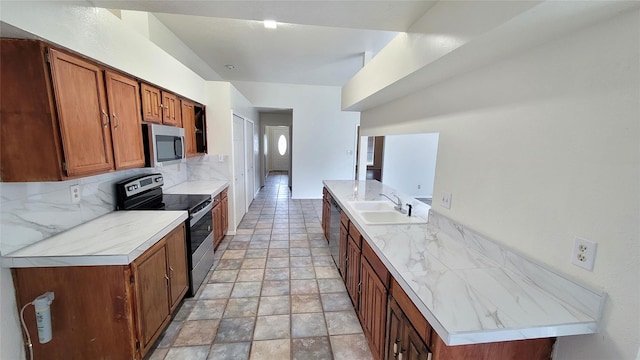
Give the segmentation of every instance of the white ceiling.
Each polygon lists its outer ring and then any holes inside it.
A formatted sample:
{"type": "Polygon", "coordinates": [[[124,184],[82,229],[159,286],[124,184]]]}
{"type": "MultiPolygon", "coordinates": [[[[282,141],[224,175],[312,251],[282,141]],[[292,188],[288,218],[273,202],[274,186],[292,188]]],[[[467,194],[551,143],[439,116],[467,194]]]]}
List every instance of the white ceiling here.
{"type": "Polygon", "coordinates": [[[433,5],[436,1],[382,1],[374,0],[328,1],[301,0],[291,1],[190,1],[130,1],[92,0],[92,5],[113,9],[145,11],[152,13],[219,75],[226,81],[248,81],[340,86],[347,82],[363,65],[363,54],[369,51],[373,56],[399,32],[405,31],[433,5]],[[278,29],[265,29],[262,22],[265,18],[279,21],[278,29]],[[227,64],[234,65],[233,71],[226,68],[227,64]]]}

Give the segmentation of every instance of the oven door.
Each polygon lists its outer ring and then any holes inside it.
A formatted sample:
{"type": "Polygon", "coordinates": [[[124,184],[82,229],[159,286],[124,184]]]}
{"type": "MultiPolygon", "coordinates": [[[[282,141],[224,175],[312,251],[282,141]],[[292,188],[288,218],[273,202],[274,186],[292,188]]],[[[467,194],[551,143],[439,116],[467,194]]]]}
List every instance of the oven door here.
{"type": "Polygon", "coordinates": [[[208,205],[190,216],[190,230],[188,248],[190,253],[191,277],[191,283],[187,296],[191,297],[194,296],[206,277],[213,263],[213,257],[214,253],[213,244],[213,225],[211,212],[213,203],[209,203],[208,205]]]}

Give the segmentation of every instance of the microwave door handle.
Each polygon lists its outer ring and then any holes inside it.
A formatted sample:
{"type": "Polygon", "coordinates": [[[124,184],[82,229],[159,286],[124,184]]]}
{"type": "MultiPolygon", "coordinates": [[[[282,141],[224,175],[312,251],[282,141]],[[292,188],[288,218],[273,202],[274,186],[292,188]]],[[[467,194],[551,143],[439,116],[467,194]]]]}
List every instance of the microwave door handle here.
{"type": "Polygon", "coordinates": [[[182,138],[180,137],[174,139],[174,152],[176,155],[176,159],[180,159],[183,157],[184,153],[182,143],[182,138]]]}

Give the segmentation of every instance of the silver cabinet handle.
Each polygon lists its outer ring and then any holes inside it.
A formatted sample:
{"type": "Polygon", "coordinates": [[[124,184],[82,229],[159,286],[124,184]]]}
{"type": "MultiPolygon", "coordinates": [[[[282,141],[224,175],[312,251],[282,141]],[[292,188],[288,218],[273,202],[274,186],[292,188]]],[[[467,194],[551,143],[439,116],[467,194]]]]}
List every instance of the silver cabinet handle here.
{"type": "Polygon", "coordinates": [[[174,269],[170,266],[169,265],[170,274],[169,278],[173,278],[174,273],[174,269]]]}
{"type": "Polygon", "coordinates": [[[114,117],[115,122],[114,129],[117,129],[119,125],[119,120],[116,114],[114,112],[112,115],[113,119],[114,117]]]}

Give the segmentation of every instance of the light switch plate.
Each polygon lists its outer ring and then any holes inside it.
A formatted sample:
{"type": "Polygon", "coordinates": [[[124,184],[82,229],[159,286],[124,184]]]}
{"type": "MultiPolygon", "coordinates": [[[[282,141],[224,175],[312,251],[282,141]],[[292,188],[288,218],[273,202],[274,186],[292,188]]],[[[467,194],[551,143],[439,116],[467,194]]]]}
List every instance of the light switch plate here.
{"type": "Polygon", "coordinates": [[[440,199],[440,205],[445,208],[450,210],[451,206],[452,194],[449,192],[445,192],[441,194],[440,199]]]}

